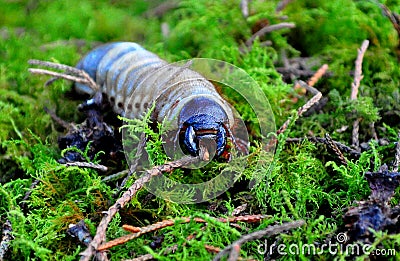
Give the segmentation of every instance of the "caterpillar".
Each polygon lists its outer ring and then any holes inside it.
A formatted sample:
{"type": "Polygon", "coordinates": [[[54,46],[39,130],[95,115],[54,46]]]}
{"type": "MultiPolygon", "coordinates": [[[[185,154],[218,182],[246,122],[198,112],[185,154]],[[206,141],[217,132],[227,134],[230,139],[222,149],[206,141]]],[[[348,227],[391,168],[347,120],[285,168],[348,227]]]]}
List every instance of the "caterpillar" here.
{"type": "MultiPolygon", "coordinates": [[[[75,67],[88,73],[100,88],[101,96],[108,101],[114,112],[127,118],[139,118],[143,116],[152,104],[156,104],[151,114],[151,120],[157,122],[171,122],[175,124],[174,128],[178,130],[184,149],[189,154],[198,156],[200,144],[214,142],[214,155],[219,156],[228,152],[228,138],[235,144],[235,139],[231,129],[235,122],[235,117],[230,104],[221,97],[214,85],[199,73],[184,66],[171,65],[135,42],[117,42],[102,45],[87,53],[78,63],[75,67]]],[[[77,82],[74,89],[79,93],[95,96],[95,91],[88,86],[77,82]]],[[[86,106],[95,102],[93,98],[86,101],[86,106]]],[[[245,150],[242,145],[241,150],[245,150]]]]}

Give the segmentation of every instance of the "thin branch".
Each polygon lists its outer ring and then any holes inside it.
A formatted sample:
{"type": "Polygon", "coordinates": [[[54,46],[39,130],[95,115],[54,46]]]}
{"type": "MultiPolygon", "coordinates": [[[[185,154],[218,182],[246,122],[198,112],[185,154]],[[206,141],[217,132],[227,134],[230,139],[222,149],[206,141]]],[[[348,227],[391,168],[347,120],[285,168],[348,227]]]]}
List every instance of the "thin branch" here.
{"type": "Polygon", "coordinates": [[[136,258],[123,260],[124,261],[141,261],[154,260],[154,259],[153,255],[149,254],[145,254],[145,255],[140,256],[136,258]]]}
{"type": "Polygon", "coordinates": [[[360,85],[360,81],[361,81],[363,77],[362,72],[362,63],[364,55],[367,49],[369,44],[369,40],[364,40],[361,46],[358,50],[358,54],[357,58],[355,62],[355,67],[354,80],[351,86],[351,94],[350,99],[353,100],[357,99],[358,91],[360,85]]]}
{"type": "Polygon", "coordinates": [[[362,119],[363,118],[358,118],[353,122],[352,137],[352,146],[356,148],[357,149],[359,149],[359,125],[362,119]]]}
{"type": "Polygon", "coordinates": [[[75,125],[72,123],[67,122],[62,119],[56,115],[56,113],[50,110],[46,107],[44,107],[45,112],[50,115],[51,118],[57,123],[65,129],[68,130],[73,129],[77,129],[75,125]]]}
{"type": "Polygon", "coordinates": [[[343,165],[347,165],[347,161],[340,149],[336,145],[333,140],[327,132],[326,135],[325,135],[328,146],[333,150],[340,160],[343,165]]]}
{"type": "Polygon", "coordinates": [[[29,60],[28,63],[32,65],[37,65],[53,69],[66,71],[62,73],[41,69],[29,68],[28,71],[34,74],[50,75],[57,78],[61,78],[80,83],[87,85],[96,93],[99,89],[99,88],[92,78],[84,71],[70,66],[61,64],[38,60],[29,60]]]}
{"type": "Polygon", "coordinates": [[[103,165],[90,162],[68,162],[64,165],[68,166],[66,167],[75,166],[87,168],[91,168],[95,169],[105,172],[109,169],[107,167],[103,165]]]}
{"type": "MultiPolygon", "coordinates": [[[[208,222],[204,219],[195,217],[184,217],[176,219],[164,220],[141,228],[125,225],[122,228],[128,231],[133,232],[133,234],[129,234],[107,242],[101,245],[96,249],[99,251],[103,251],[116,246],[123,244],[144,234],[156,231],[169,226],[173,226],[176,222],[183,223],[188,223],[194,221],[200,223],[204,223],[208,222]]],[[[257,222],[268,217],[269,216],[263,215],[247,215],[243,216],[234,217],[226,218],[211,218],[217,221],[225,223],[242,222],[252,223],[257,222]]]]}
{"type": "Polygon", "coordinates": [[[307,84],[312,87],[313,86],[317,83],[320,78],[325,74],[329,67],[327,64],[323,64],[316,72],[308,81],[307,84]]]}
{"type": "Polygon", "coordinates": [[[249,15],[249,4],[250,0],[241,0],[240,4],[240,8],[243,16],[246,20],[247,19],[249,15]]]}
{"type": "Polygon", "coordinates": [[[304,81],[299,80],[298,82],[297,80],[297,84],[298,84],[303,88],[309,92],[314,95],[318,95],[316,94],[320,93],[317,89],[312,86],[314,85],[309,85],[309,84],[304,82],[304,81]]]}
{"type": "MultiPolygon", "coordinates": [[[[339,142],[332,140],[332,141],[340,150],[353,155],[357,157],[360,157],[361,153],[339,142]]],[[[312,142],[321,143],[328,145],[328,141],[324,138],[316,137],[308,137],[305,139],[307,139],[312,142]]],[[[305,138],[287,138],[286,142],[302,142],[305,138]]]]}
{"type": "Polygon", "coordinates": [[[238,260],[240,254],[240,250],[241,248],[240,244],[236,243],[237,244],[232,244],[232,247],[230,252],[229,257],[227,261],[234,261],[238,260]]]}
{"type": "Polygon", "coordinates": [[[214,257],[213,261],[217,261],[221,260],[221,258],[231,252],[233,248],[237,246],[238,245],[240,246],[246,242],[254,240],[259,239],[265,236],[270,236],[281,233],[285,231],[300,227],[301,226],[305,224],[305,221],[301,220],[291,222],[280,225],[270,226],[262,230],[251,233],[243,236],[237,240],[235,241],[230,245],[226,247],[214,257]]]}
{"type": "Polygon", "coordinates": [[[386,16],[388,17],[396,31],[397,31],[399,38],[400,36],[400,26],[399,22],[400,18],[398,14],[393,13],[388,7],[383,4],[379,4],[380,7],[386,16]]]}
{"type": "MultiPolygon", "coordinates": [[[[311,89],[313,89],[317,92],[307,103],[298,109],[297,114],[299,117],[322,98],[322,93],[310,86],[307,87],[311,89]]],[[[290,123],[290,119],[288,119],[281,127],[277,132],[277,134],[283,133],[286,130],[290,123]]]]}
{"type": "Polygon", "coordinates": [[[115,173],[105,177],[100,181],[104,182],[107,182],[115,180],[117,180],[124,177],[128,175],[130,171],[129,169],[125,169],[127,170],[123,170],[119,172],[115,173]]]}
{"type": "Polygon", "coordinates": [[[108,225],[118,211],[131,201],[136,194],[138,190],[142,188],[144,184],[150,181],[152,177],[160,175],[166,172],[170,172],[177,168],[195,163],[200,161],[199,157],[192,157],[188,156],[172,162],[170,162],[160,166],[156,166],[151,169],[146,171],[145,174],[135,181],[115,203],[115,204],[111,206],[105,214],[98,226],[95,236],[89,245],[87,249],[80,253],[81,257],[80,261],[89,261],[96,252],[98,248],[105,240],[106,236],[106,232],[108,225]]]}
{"type": "MultiPolygon", "coordinates": [[[[358,53],[357,58],[355,62],[355,65],[354,80],[351,86],[351,94],[350,99],[352,100],[356,100],[357,98],[360,82],[361,81],[363,77],[362,72],[362,64],[364,55],[367,49],[369,44],[369,40],[364,40],[361,46],[358,50],[358,53]]],[[[362,119],[363,118],[358,118],[353,122],[352,139],[352,144],[355,148],[359,149],[359,125],[362,119]]]]}
{"type": "Polygon", "coordinates": [[[251,38],[246,41],[246,46],[251,46],[256,38],[259,37],[260,37],[266,34],[274,31],[283,29],[288,28],[294,28],[295,26],[295,24],[293,23],[289,23],[285,22],[283,23],[282,23],[271,25],[264,27],[251,36],[251,38]]]}

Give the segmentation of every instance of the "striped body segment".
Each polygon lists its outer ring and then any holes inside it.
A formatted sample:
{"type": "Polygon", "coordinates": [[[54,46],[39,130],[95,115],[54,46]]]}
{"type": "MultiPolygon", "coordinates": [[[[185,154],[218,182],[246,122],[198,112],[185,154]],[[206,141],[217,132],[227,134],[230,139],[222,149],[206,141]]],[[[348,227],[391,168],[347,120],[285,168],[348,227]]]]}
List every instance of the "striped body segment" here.
{"type": "MultiPolygon", "coordinates": [[[[127,118],[139,118],[143,116],[151,105],[155,102],[155,108],[152,114],[152,120],[159,122],[167,121],[172,123],[174,128],[184,133],[183,141],[189,153],[194,154],[198,153],[200,140],[211,139],[217,143],[216,154],[220,155],[225,150],[227,137],[231,136],[230,128],[234,123],[234,118],[230,106],[217,92],[213,84],[200,74],[186,67],[171,65],[157,56],[135,43],[125,42],[118,42],[103,45],[91,51],[78,63],[76,67],[85,71],[95,80],[101,91],[108,100],[115,112],[127,118]]],[[[76,84],[75,87],[78,92],[94,95],[94,91],[84,84],[76,84]]]]}

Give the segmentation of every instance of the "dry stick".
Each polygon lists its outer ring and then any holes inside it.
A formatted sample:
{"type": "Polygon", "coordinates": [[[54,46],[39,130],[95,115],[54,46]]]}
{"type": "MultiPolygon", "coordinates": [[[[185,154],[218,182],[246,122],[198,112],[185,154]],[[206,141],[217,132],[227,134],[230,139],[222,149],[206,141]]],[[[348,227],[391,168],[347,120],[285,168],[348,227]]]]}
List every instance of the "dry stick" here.
{"type": "Polygon", "coordinates": [[[256,38],[264,35],[273,31],[274,31],[287,28],[294,28],[296,24],[292,23],[288,23],[284,22],[285,23],[281,23],[268,26],[264,27],[251,36],[251,38],[246,41],[246,46],[251,46],[256,38]]]}
{"type": "MultiPolygon", "coordinates": [[[[328,145],[328,143],[327,139],[318,137],[309,137],[305,138],[287,138],[286,142],[301,142],[305,139],[307,139],[312,142],[321,143],[328,145]]],[[[357,157],[360,157],[361,153],[339,142],[331,140],[336,147],[340,148],[338,149],[347,153],[352,154],[357,157]]]]}
{"type": "Polygon", "coordinates": [[[76,126],[73,124],[65,121],[56,115],[56,113],[50,110],[46,107],[44,107],[45,112],[50,115],[51,118],[57,123],[65,129],[68,130],[72,129],[76,129],[76,126]]]}
{"type": "Polygon", "coordinates": [[[371,132],[371,134],[375,141],[378,141],[379,140],[375,129],[375,123],[373,122],[372,121],[369,125],[371,132]]]}
{"type": "Polygon", "coordinates": [[[140,188],[142,188],[144,184],[150,181],[152,177],[160,175],[166,172],[170,172],[177,168],[198,162],[200,161],[199,157],[192,157],[188,156],[172,162],[170,162],[160,166],[156,166],[151,169],[146,171],[145,174],[135,181],[133,185],[129,187],[125,193],[116,201],[114,205],[110,207],[106,213],[98,226],[95,236],[89,246],[86,250],[80,253],[81,257],[81,261],[89,261],[91,257],[95,254],[98,247],[105,241],[107,228],[112,219],[119,210],[123,208],[126,204],[130,202],[140,188]]]}
{"type": "Polygon", "coordinates": [[[141,261],[154,260],[154,259],[153,255],[149,254],[145,254],[145,255],[140,256],[136,258],[123,260],[124,261],[141,261]]]}
{"type": "Polygon", "coordinates": [[[359,150],[359,125],[362,119],[362,118],[358,117],[353,123],[352,136],[352,146],[359,150]]]}
{"type": "MultiPolygon", "coordinates": [[[[177,222],[184,223],[188,223],[194,221],[200,223],[206,223],[207,221],[201,218],[193,217],[181,217],[183,218],[175,219],[165,220],[140,228],[127,225],[123,225],[123,229],[133,233],[134,234],[129,234],[107,242],[101,245],[96,249],[99,251],[103,251],[113,247],[119,245],[123,244],[144,234],[158,230],[169,226],[173,226],[177,222]]],[[[263,215],[246,215],[244,216],[233,217],[225,218],[212,218],[217,221],[225,223],[230,222],[230,223],[237,222],[243,222],[252,223],[257,222],[268,217],[269,216],[263,215]]]]}
{"type": "Polygon", "coordinates": [[[323,64],[315,73],[307,82],[308,85],[312,87],[316,84],[321,77],[325,74],[329,67],[328,64],[323,64]]]}
{"type": "Polygon", "coordinates": [[[265,236],[269,236],[281,233],[284,231],[289,230],[300,227],[301,226],[305,224],[305,220],[299,220],[280,225],[270,226],[262,230],[257,231],[243,236],[237,240],[235,241],[230,245],[226,247],[214,257],[213,261],[218,261],[224,256],[230,252],[235,246],[239,245],[239,246],[249,241],[259,239],[265,236]]]}
{"type": "Polygon", "coordinates": [[[396,145],[396,149],[395,160],[393,164],[393,168],[392,172],[398,172],[398,169],[400,161],[400,132],[399,130],[398,136],[398,140],[396,145]]]}
{"type": "Polygon", "coordinates": [[[388,17],[396,31],[400,37],[400,25],[398,19],[396,19],[396,14],[393,13],[388,7],[383,4],[380,4],[380,7],[386,16],[388,17]]]}
{"type": "MultiPolygon", "coordinates": [[[[360,82],[361,81],[363,77],[362,72],[362,63],[364,55],[367,49],[369,44],[369,40],[364,40],[361,46],[358,50],[358,53],[357,58],[355,62],[355,65],[354,80],[351,86],[351,94],[350,99],[352,100],[356,100],[357,98],[360,82]]],[[[352,144],[355,148],[359,148],[359,125],[362,119],[363,118],[358,118],[354,121],[353,125],[352,138],[352,144]]]]}
{"type": "Polygon", "coordinates": [[[232,244],[231,253],[230,251],[229,257],[227,261],[234,261],[238,260],[240,254],[240,250],[241,248],[240,244],[236,243],[237,244],[232,244]]]}
{"type": "Polygon", "coordinates": [[[249,15],[249,4],[250,0],[241,0],[240,4],[240,8],[243,16],[246,20],[247,19],[249,15]]]}
{"type": "Polygon", "coordinates": [[[325,135],[328,146],[333,150],[340,160],[343,165],[347,165],[347,161],[340,149],[337,147],[333,140],[327,132],[325,135]]]}
{"type": "Polygon", "coordinates": [[[95,169],[105,172],[109,169],[107,167],[103,165],[90,162],[68,162],[64,165],[68,166],[66,167],[75,166],[88,168],[92,168],[95,169]]]}
{"type": "Polygon", "coordinates": [[[350,99],[353,100],[357,99],[358,90],[360,85],[360,81],[361,81],[363,77],[362,72],[362,63],[364,55],[367,49],[369,44],[369,40],[364,40],[361,46],[358,50],[358,53],[357,58],[355,62],[355,67],[354,80],[351,86],[351,94],[350,99]]]}
{"type": "MultiPolygon", "coordinates": [[[[308,88],[313,89],[317,92],[307,103],[298,109],[297,114],[299,116],[300,116],[316,103],[321,99],[322,95],[322,93],[310,86],[308,86],[308,88]]],[[[281,127],[277,132],[278,135],[286,130],[291,120],[292,119],[288,119],[281,127]]]]}
{"type": "Polygon", "coordinates": [[[52,69],[65,70],[65,73],[60,73],[42,69],[29,68],[28,71],[34,74],[40,74],[53,76],[57,78],[61,78],[80,83],[88,85],[95,92],[99,90],[99,88],[92,78],[84,71],[73,67],[61,64],[44,61],[36,60],[29,60],[28,63],[32,65],[37,65],[52,68],[52,69]]]}
{"type": "Polygon", "coordinates": [[[302,88],[310,92],[315,95],[315,94],[319,93],[317,92],[319,91],[314,88],[312,88],[324,74],[325,74],[329,67],[327,64],[323,64],[306,83],[302,81],[298,81],[295,83],[294,90],[302,88]]]}
{"type": "Polygon", "coordinates": [[[114,174],[112,174],[103,178],[101,181],[103,182],[107,182],[120,179],[120,178],[124,177],[129,174],[130,170],[128,169],[124,170],[123,170],[114,174]]]}

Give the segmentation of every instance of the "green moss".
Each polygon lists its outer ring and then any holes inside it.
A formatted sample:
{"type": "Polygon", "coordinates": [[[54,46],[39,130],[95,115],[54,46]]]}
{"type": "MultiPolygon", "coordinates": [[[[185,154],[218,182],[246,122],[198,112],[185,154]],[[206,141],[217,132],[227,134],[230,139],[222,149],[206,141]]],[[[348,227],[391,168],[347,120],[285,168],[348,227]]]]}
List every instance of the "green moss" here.
{"type": "MultiPolygon", "coordinates": [[[[250,17],[243,18],[237,1],[179,1],[178,6],[159,17],[152,16],[150,11],[163,1],[0,1],[2,12],[0,23],[0,224],[9,219],[13,225],[13,239],[10,254],[11,260],[76,260],[84,247],[65,233],[69,224],[85,219],[93,235],[105,209],[114,202],[116,190],[113,182],[103,183],[101,173],[86,168],[66,167],[56,162],[62,153],[57,147],[58,128],[42,108],[46,106],[62,118],[72,122],[81,122],[83,116],[76,111],[77,102],[66,96],[72,85],[61,80],[50,86],[42,85],[49,78],[31,75],[27,72],[29,59],[49,60],[74,65],[84,53],[97,43],[118,40],[136,41],[171,62],[193,57],[208,57],[229,62],[243,69],[257,82],[268,99],[278,127],[291,116],[292,120],[287,131],[278,136],[278,144],[274,158],[262,151],[257,119],[252,109],[234,92],[228,91],[224,93],[242,116],[249,130],[251,142],[250,154],[246,159],[248,164],[237,185],[212,203],[216,210],[211,211],[211,204],[181,205],[152,197],[143,189],[112,221],[107,232],[108,240],[127,234],[120,226],[126,224],[144,226],[163,219],[188,216],[202,217],[209,222],[207,226],[193,222],[175,225],[136,239],[110,250],[111,260],[127,259],[142,254],[151,253],[161,260],[209,260],[214,256],[204,249],[205,244],[222,248],[246,233],[264,228],[269,225],[296,219],[306,219],[307,225],[280,237],[280,241],[287,246],[326,242],[344,228],[342,218],[345,208],[353,205],[354,200],[366,199],[370,192],[363,175],[367,171],[375,170],[383,163],[392,163],[399,128],[400,110],[398,50],[398,37],[389,20],[383,16],[376,2],[346,0],[321,2],[308,0],[293,1],[280,13],[275,13],[277,1],[250,1],[250,17]],[[328,100],[324,108],[308,117],[297,119],[294,111],[311,97],[294,93],[291,83],[285,83],[275,68],[281,66],[282,50],[290,57],[311,56],[318,64],[329,63],[331,76],[320,81],[316,86],[328,100]],[[374,123],[379,137],[389,139],[389,145],[381,146],[370,142],[371,150],[363,153],[359,159],[349,161],[347,166],[339,165],[324,147],[305,141],[297,144],[285,142],[288,137],[321,136],[329,132],[333,138],[346,144],[350,143],[352,121],[359,117],[363,119],[360,126],[360,140],[366,142],[371,139],[370,124],[374,123]],[[241,224],[243,231],[213,220],[206,215],[219,217],[228,214],[239,205],[248,203],[246,212],[267,214],[272,217],[258,224],[241,224]],[[273,24],[281,22],[282,15],[287,15],[287,22],[294,22],[297,28],[276,31],[257,39],[249,50],[243,46],[261,19],[273,24]],[[353,102],[349,99],[357,50],[365,38],[371,42],[363,60],[363,74],[358,99],[353,102]],[[153,250],[148,247],[154,236],[165,235],[161,248],[153,250]],[[23,207],[21,200],[35,179],[40,180],[23,207]],[[258,173],[259,181],[251,190],[247,184],[258,173]],[[164,252],[175,244],[179,246],[175,252],[164,252]],[[273,45],[265,47],[260,42],[271,41],[273,45]],[[168,27],[168,33],[162,34],[161,26],[168,27]],[[345,132],[338,132],[344,125],[349,127],[345,132]]],[[[215,162],[205,169],[190,171],[177,170],[170,175],[173,180],[197,183],[218,175],[225,165],[215,162]]],[[[162,149],[161,135],[145,125],[140,125],[151,138],[146,147],[156,165],[168,160],[162,149]]],[[[373,247],[399,248],[400,236],[378,232],[373,247]]],[[[242,257],[262,259],[263,255],[256,251],[264,239],[244,244],[240,253],[242,257]]],[[[279,258],[284,260],[307,259],[311,256],[290,254],[279,258]]],[[[400,9],[397,1],[384,1],[389,8],[398,13],[400,9]]],[[[313,258],[324,260],[333,258],[327,251],[313,258]]],[[[400,201],[398,190],[391,203],[395,205],[400,201]]],[[[345,255],[340,253],[335,259],[345,260],[345,255]]],[[[135,182],[133,177],[126,186],[135,182]]],[[[276,238],[266,240],[272,244],[276,238]]]]}

